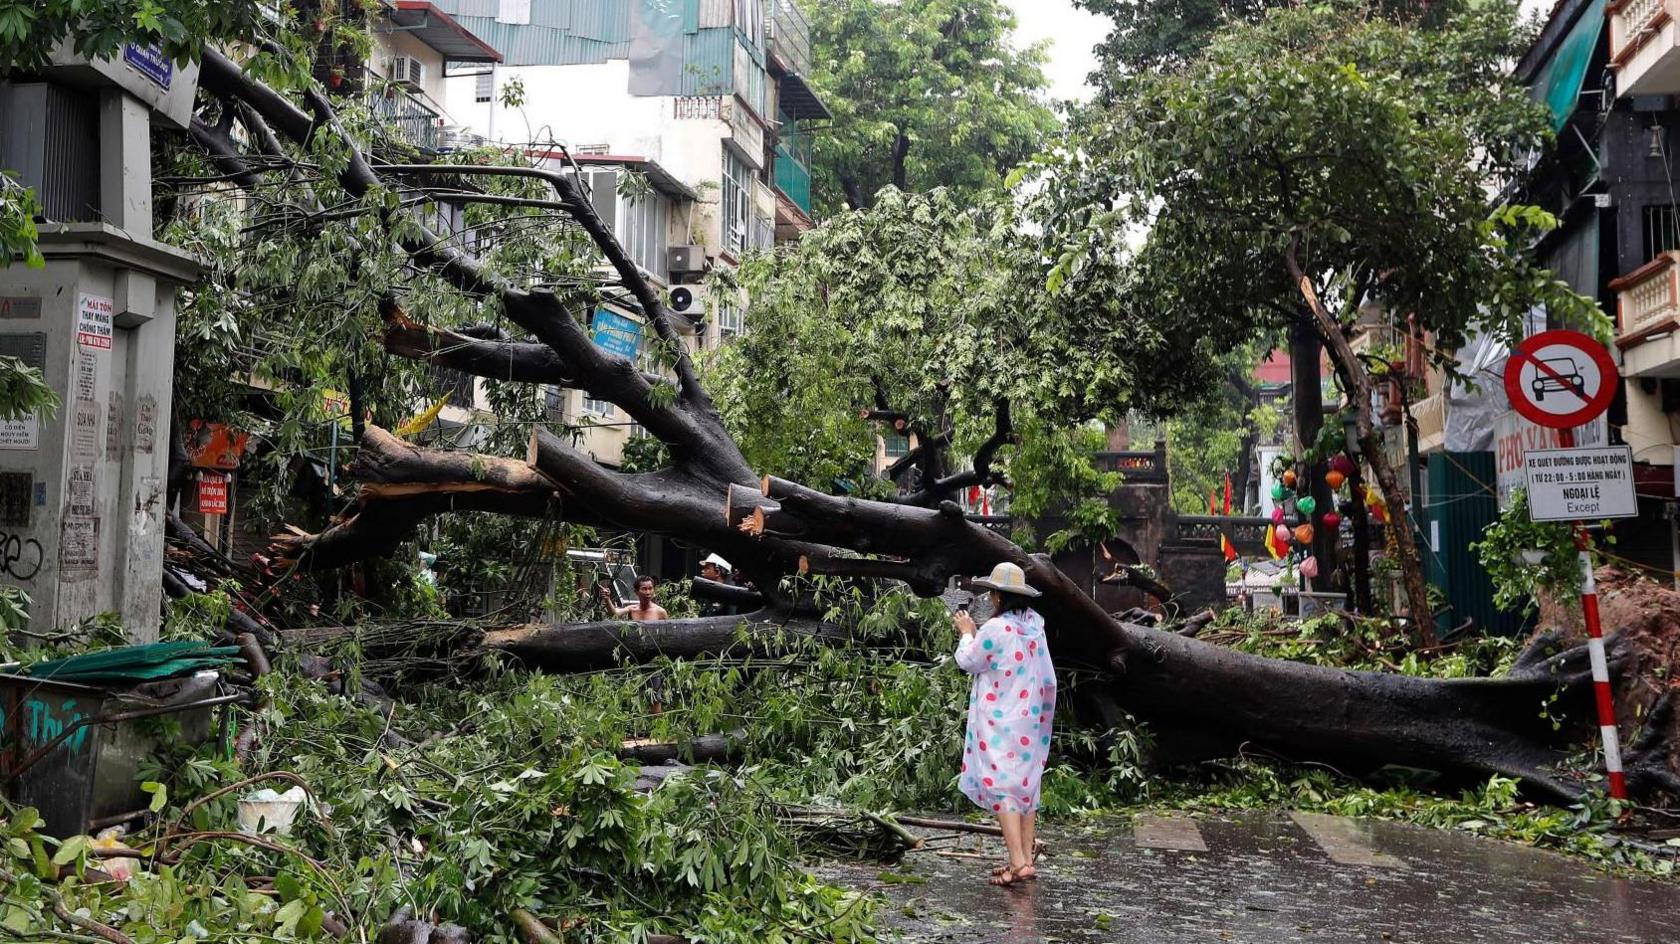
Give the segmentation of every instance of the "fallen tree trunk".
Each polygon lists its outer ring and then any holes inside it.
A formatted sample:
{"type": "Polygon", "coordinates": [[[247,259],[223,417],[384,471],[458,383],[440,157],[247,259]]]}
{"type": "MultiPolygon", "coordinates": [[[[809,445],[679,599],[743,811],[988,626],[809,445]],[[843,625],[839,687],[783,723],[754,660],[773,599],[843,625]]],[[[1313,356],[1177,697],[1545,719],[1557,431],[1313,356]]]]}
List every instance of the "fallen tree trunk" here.
{"type": "Polygon", "coordinates": [[[690,765],[704,763],[727,763],[737,758],[744,733],[737,731],[729,734],[704,735],[683,741],[630,740],[622,743],[617,753],[620,759],[650,766],[668,765],[677,762],[690,765]]]}
{"type": "Polygon", "coordinates": [[[690,593],[694,597],[726,604],[749,607],[756,609],[764,607],[766,602],[762,594],[750,588],[697,577],[692,579],[690,585],[690,593]]]}
{"type": "MultiPolygon", "coordinates": [[[[1586,651],[1580,648],[1504,679],[1438,680],[1334,670],[1244,655],[1179,635],[1117,621],[1052,563],[967,520],[961,507],[930,492],[923,506],[839,496],[755,472],[725,427],[656,287],[638,270],[576,177],[543,168],[472,165],[374,165],[317,87],[304,92],[305,110],[214,49],[205,49],[199,79],[204,94],[258,118],[299,149],[329,136],[345,148],[337,180],[351,197],[405,189],[405,174],[520,177],[548,184],[565,213],[594,241],[620,287],[635,299],[669,357],[674,384],[646,376],[632,360],[597,347],[569,306],[573,300],[539,284],[510,284],[409,215],[404,226],[384,226],[411,261],[466,298],[491,299],[511,322],[551,353],[455,331],[474,368],[505,372],[518,359],[533,377],[557,374],[612,403],[668,448],[670,467],[641,475],[607,469],[567,442],[537,427],[524,463],[493,457],[463,457],[392,442],[371,429],[354,473],[364,484],[355,514],[319,535],[296,534],[278,541],[286,562],[322,568],[341,565],[393,547],[426,515],[466,509],[538,516],[666,535],[715,550],[738,563],[776,608],[758,614],[655,624],[589,623],[568,627],[524,627],[485,634],[484,646],[538,668],[572,672],[653,658],[755,653],[788,634],[837,644],[847,641],[839,628],[788,617],[779,582],[800,569],[899,580],[923,595],[941,592],[955,578],[988,572],[1000,560],[1021,565],[1036,588],[1058,665],[1105,672],[1114,705],[1156,725],[1163,741],[1210,742],[1227,751],[1249,745],[1291,758],[1359,770],[1397,763],[1471,777],[1505,774],[1548,796],[1574,796],[1582,789],[1559,772],[1575,732],[1590,730],[1586,651]],[[1557,732],[1550,718],[1560,713],[1578,724],[1557,732]]],[[[247,165],[230,135],[199,134],[219,166],[253,177],[297,166],[296,158],[272,149],[247,165]]],[[[439,355],[437,336],[397,322],[393,352],[430,361],[439,355]]],[[[924,451],[917,463],[936,485],[944,456],[924,451]]],[[[1381,450],[1360,410],[1360,439],[1373,457],[1381,450]]],[[[929,428],[929,447],[947,443],[943,422],[929,428]]],[[[1001,404],[998,443],[1009,438],[1001,404]]],[[[1426,634],[1428,621],[1413,613],[1416,628],[1426,634]]]]}
{"type": "Polygon", "coordinates": [[[771,610],[749,614],[654,622],[611,621],[561,625],[530,625],[485,632],[481,645],[487,651],[503,653],[529,667],[551,671],[575,672],[606,668],[626,662],[643,663],[659,658],[742,657],[770,652],[777,638],[791,641],[810,640],[829,645],[850,642],[850,635],[840,627],[803,617],[791,617],[771,610]]]}

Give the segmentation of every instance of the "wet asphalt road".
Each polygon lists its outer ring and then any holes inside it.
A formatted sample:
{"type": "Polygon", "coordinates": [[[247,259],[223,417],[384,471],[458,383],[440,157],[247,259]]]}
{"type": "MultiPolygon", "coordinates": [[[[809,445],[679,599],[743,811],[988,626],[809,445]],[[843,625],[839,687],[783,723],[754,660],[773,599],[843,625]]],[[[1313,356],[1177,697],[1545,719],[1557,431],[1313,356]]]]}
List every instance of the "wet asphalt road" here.
{"type": "Polygon", "coordinates": [[[1006,890],[987,887],[984,872],[1002,859],[1001,841],[971,836],[911,854],[898,866],[826,865],[819,874],[843,885],[880,892],[889,902],[879,910],[885,938],[925,944],[1032,944],[1036,942],[1134,942],[1156,944],[1242,942],[1437,944],[1492,942],[1503,944],[1649,944],[1680,941],[1680,885],[1612,878],[1560,855],[1475,836],[1402,824],[1306,815],[1259,814],[1238,819],[1140,818],[1136,824],[1114,820],[1056,825],[1041,831],[1050,848],[1037,881],[1006,890]]]}

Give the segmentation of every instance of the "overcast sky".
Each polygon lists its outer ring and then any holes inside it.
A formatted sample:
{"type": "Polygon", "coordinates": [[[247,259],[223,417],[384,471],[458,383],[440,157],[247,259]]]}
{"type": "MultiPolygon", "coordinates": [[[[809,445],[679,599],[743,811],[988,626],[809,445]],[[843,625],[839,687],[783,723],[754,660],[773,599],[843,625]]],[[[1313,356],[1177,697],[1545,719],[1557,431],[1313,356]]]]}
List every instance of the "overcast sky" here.
{"type": "Polygon", "coordinates": [[[1052,42],[1046,71],[1051,83],[1051,94],[1058,98],[1083,100],[1089,97],[1090,90],[1084,81],[1096,64],[1092,48],[1108,33],[1108,19],[1074,8],[1072,0],[1005,0],[1015,11],[1019,23],[1018,36],[1025,45],[1044,39],[1052,42]]]}

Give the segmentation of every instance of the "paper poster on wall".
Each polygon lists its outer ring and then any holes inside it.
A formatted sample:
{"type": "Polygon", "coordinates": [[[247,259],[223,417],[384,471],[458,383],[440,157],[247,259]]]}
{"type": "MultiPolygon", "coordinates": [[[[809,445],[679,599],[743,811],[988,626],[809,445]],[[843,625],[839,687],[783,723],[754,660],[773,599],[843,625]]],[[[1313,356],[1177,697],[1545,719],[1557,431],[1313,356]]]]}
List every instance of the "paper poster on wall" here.
{"type": "Polygon", "coordinates": [[[75,516],[90,517],[94,514],[96,497],[93,469],[89,466],[73,466],[70,471],[67,482],[68,515],[75,516]]]}
{"type": "Polygon", "coordinates": [[[108,413],[105,440],[105,458],[110,461],[120,460],[122,456],[121,432],[123,428],[123,414],[124,402],[122,394],[116,390],[110,390],[108,397],[108,413]]]}
{"type": "Polygon", "coordinates": [[[93,350],[80,349],[76,355],[75,386],[75,396],[81,399],[94,400],[97,385],[98,365],[99,358],[93,350]]]}
{"type": "Polygon", "coordinates": [[[65,582],[75,582],[91,579],[96,576],[98,567],[99,519],[89,516],[66,515],[62,520],[60,547],[60,581],[65,582]]]}
{"type": "Polygon", "coordinates": [[[114,305],[112,299],[90,294],[81,294],[78,301],[77,332],[77,344],[86,350],[111,350],[113,337],[112,320],[114,305]]]}
{"type": "Polygon", "coordinates": [[[136,408],[135,432],[134,447],[137,452],[150,455],[154,450],[157,431],[157,406],[155,398],[149,393],[138,398],[136,408]]]}
{"type": "Polygon", "coordinates": [[[99,406],[96,401],[89,399],[77,399],[71,417],[71,459],[75,464],[90,464],[99,456],[99,406]]]}

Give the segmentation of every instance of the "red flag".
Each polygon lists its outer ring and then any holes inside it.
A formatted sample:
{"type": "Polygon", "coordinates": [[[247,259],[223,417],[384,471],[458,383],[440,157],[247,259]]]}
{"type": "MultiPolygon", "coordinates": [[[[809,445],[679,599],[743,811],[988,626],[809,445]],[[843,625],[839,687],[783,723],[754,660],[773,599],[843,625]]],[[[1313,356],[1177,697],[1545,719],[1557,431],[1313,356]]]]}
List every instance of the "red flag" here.
{"type": "Polygon", "coordinates": [[[1224,491],[1223,514],[1229,517],[1232,513],[1232,480],[1230,474],[1227,472],[1224,477],[1224,491]]]}
{"type": "Polygon", "coordinates": [[[1221,533],[1220,538],[1221,548],[1225,561],[1229,563],[1237,559],[1238,553],[1225,534],[1221,533]]]}
{"type": "Polygon", "coordinates": [[[1209,508],[1209,514],[1214,515],[1218,514],[1218,507],[1217,489],[1210,489],[1209,508]]]}

